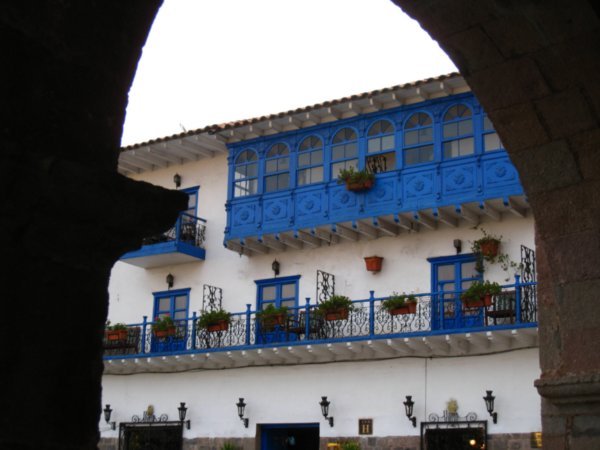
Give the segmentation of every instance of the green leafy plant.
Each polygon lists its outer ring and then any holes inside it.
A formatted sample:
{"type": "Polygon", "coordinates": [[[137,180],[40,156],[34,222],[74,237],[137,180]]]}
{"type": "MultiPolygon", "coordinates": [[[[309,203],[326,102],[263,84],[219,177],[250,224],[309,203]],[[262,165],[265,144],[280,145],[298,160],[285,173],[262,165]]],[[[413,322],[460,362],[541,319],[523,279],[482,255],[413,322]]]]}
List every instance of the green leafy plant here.
{"type": "Polygon", "coordinates": [[[397,292],[393,292],[387,299],[382,302],[382,307],[388,311],[404,307],[409,303],[416,303],[417,301],[416,297],[411,294],[398,294],[397,292]]]}
{"type": "Polygon", "coordinates": [[[257,312],[256,315],[258,318],[263,320],[276,317],[282,315],[287,315],[289,309],[287,306],[275,307],[275,305],[271,303],[266,306],[263,310],[257,312]]]}
{"type": "MultiPolygon", "coordinates": [[[[507,272],[511,269],[515,271],[519,270],[523,267],[521,263],[517,263],[511,260],[508,254],[500,252],[499,249],[502,242],[502,236],[497,236],[489,233],[484,229],[475,227],[482,232],[483,236],[471,243],[471,251],[476,255],[476,269],[479,273],[483,273],[485,269],[484,265],[484,261],[491,264],[498,263],[503,271],[507,272]]],[[[505,281],[510,280],[507,277],[505,281]]]]}
{"type": "Polygon", "coordinates": [[[220,450],[237,450],[240,448],[229,442],[224,442],[220,448],[220,450]]]}
{"type": "Polygon", "coordinates": [[[161,317],[156,317],[153,324],[152,325],[152,331],[156,332],[157,331],[166,331],[170,329],[175,327],[175,325],[171,317],[167,315],[165,315],[161,317]]]}
{"type": "Polygon", "coordinates": [[[475,301],[479,300],[486,295],[498,295],[501,291],[501,287],[498,283],[494,282],[487,281],[483,282],[476,281],[465,291],[463,293],[461,297],[464,301],[475,301]]]}
{"type": "Polygon", "coordinates": [[[342,450],[361,450],[361,446],[359,442],[357,441],[344,441],[340,443],[341,447],[342,450]]]}
{"type": "Polygon", "coordinates": [[[217,324],[221,322],[226,322],[228,325],[231,321],[231,315],[232,314],[221,308],[216,310],[206,312],[202,312],[199,320],[198,321],[198,328],[206,328],[212,325],[217,324]]]}
{"type": "Polygon", "coordinates": [[[338,176],[338,184],[346,183],[349,184],[363,184],[368,181],[374,181],[374,174],[366,170],[356,170],[352,165],[348,169],[340,169],[338,176]]]}
{"type": "Polygon", "coordinates": [[[322,315],[326,314],[329,312],[339,310],[346,309],[350,311],[354,309],[354,306],[351,300],[347,296],[337,295],[333,295],[327,300],[321,302],[317,307],[317,312],[322,315]]]}
{"type": "Polygon", "coordinates": [[[127,325],[123,323],[117,323],[113,325],[112,326],[110,321],[106,321],[105,329],[108,331],[116,331],[127,330],[127,325]]]}

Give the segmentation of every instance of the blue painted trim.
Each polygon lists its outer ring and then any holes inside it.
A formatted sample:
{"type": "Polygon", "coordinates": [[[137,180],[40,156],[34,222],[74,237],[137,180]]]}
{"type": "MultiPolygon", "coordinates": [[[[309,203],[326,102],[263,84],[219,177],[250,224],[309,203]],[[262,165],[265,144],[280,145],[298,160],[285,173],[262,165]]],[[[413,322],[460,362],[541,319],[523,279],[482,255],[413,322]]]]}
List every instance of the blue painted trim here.
{"type": "Polygon", "coordinates": [[[291,276],[279,277],[264,279],[256,280],[254,281],[257,285],[262,286],[262,285],[281,284],[299,280],[301,277],[301,275],[295,275],[291,276]]]}
{"type": "Polygon", "coordinates": [[[183,288],[179,289],[175,289],[163,291],[157,291],[152,293],[153,296],[156,297],[158,296],[163,297],[170,295],[189,295],[191,288],[183,288]]]}
{"type": "Polygon", "coordinates": [[[272,429],[293,428],[318,428],[320,427],[320,423],[286,423],[284,424],[261,424],[261,428],[264,429],[272,429]]]}

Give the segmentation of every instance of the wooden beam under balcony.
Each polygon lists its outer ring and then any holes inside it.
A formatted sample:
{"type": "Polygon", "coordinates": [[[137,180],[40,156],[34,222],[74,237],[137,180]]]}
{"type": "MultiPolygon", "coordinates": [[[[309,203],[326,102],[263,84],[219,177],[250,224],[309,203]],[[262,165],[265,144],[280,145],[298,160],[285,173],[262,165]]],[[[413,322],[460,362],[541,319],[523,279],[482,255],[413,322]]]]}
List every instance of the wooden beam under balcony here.
{"type": "Polygon", "coordinates": [[[458,219],[454,217],[451,217],[449,214],[438,208],[433,208],[432,213],[434,218],[438,220],[438,221],[447,225],[453,228],[457,228],[458,226],[458,219]]]}
{"type": "Polygon", "coordinates": [[[432,230],[436,229],[437,225],[435,221],[424,215],[422,211],[414,211],[413,213],[413,217],[414,221],[432,230]]]}
{"type": "Polygon", "coordinates": [[[250,238],[246,238],[242,240],[241,239],[240,244],[245,248],[247,248],[254,252],[258,253],[265,254],[269,253],[269,247],[261,243],[256,240],[250,238]]]}
{"type": "Polygon", "coordinates": [[[463,219],[473,224],[478,224],[480,221],[479,216],[478,216],[464,205],[456,205],[455,208],[456,213],[463,219]]]}
{"type": "Polygon", "coordinates": [[[354,231],[348,229],[342,226],[337,224],[333,224],[332,226],[331,224],[331,232],[345,239],[352,241],[357,241],[358,239],[358,233],[354,231]]]}
{"type": "Polygon", "coordinates": [[[303,242],[300,240],[287,235],[288,234],[283,233],[280,233],[276,234],[276,239],[288,246],[290,247],[298,250],[303,248],[303,242]]]}
{"type": "Polygon", "coordinates": [[[482,201],[479,205],[479,209],[487,216],[491,218],[492,220],[496,221],[500,221],[501,219],[501,215],[497,210],[490,206],[488,202],[482,201]]]}
{"type": "Polygon", "coordinates": [[[285,251],[287,248],[285,244],[279,241],[275,238],[271,236],[268,235],[264,236],[260,235],[259,237],[258,235],[257,241],[262,244],[271,249],[278,251],[285,251]]]}
{"type": "Polygon", "coordinates": [[[362,221],[353,221],[352,226],[353,230],[357,231],[360,235],[365,236],[368,240],[372,240],[378,238],[378,232],[376,228],[367,224],[362,221]]]}
{"type": "Polygon", "coordinates": [[[321,246],[322,240],[308,233],[301,230],[296,230],[294,233],[295,238],[300,240],[301,241],[305,244],[313,248],[316,248],[321,246]]]}
{"type": "Polygon", "coordinates": [[[313,228],[310,230],[310,234],[318,238],[322,241],[328,244],[334,244],[339,242],[339,236],[335,235],[330,232],[317,228],[313,228]]]}
{"type": "Polygon", "coordinates": [[[418,231],[418,224],[415,224],[411,221],[405,217],[399,214],[395,214],[393,215],[394,219],[394,222],[400,227],[408,231],[418,231]]]}
{"type": "Polygon", "coordinates": [[[503,204],[506,210],[510,212],[518,217],[523,218],[526,216],[526,210],[515,203],[515,201],[509,198],[504,198],[503,200],[503,204]]]}

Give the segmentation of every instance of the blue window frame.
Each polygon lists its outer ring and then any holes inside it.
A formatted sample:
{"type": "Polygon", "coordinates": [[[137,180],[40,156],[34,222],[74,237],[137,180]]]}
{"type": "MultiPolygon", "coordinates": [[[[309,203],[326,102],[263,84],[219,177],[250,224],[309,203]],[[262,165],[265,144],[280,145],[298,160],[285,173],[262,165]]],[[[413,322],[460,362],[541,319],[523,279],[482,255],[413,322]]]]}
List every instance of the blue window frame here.
{"type": "Polygon", "coordinates": [[[199,186],[183,189],[180,191],[188,195],[188,205],[187,209],[182,212],[190,216],[197,217],[198,196],[199,186]]]}
{"type": "Polygon", "coordinates": [[[331,153],[331,179],[336,179],[340,171],[352,167],[358,170],[358,144],[356,131],[352,128],[347,127],[340,130],[335,134],[332,140],[331,153]]]}
{"type": "Polygon", "coordinates": [[[501,141],[491,121],[485,113],[483,115],[483,151],[486,152],[500,150],[504,150],[504,146],[501,141]]]}
{"type": "Polygon", "coordinates": [[[395,170],[396,166],[395,139],[395,127],[389,120],[379,120],[372,124],[367,133],[367,151],[366,166],[371,173],[380,173],[395,170]]]}
{"type": "Polygon", "coordinates": [[[463,104],[457,104],[449,108],[446,112],[444,116],[442,128],[442,141],[443,157],[447,159],[470,155],[474,153],[473,122],[471,109],[467,106],[463,104]]]}
{"type": "Polygon", "coordinates": [[[403,149],[404,165],[407,166],[430,162],[434,161],[434,147],[433,143],[434,139],[433,125],[433,121],[430,115],[423,112],[416,112],[407,119],[404,125],[404,151],[403,149]]]}
{"type": "Polygon", "coordinates": [[[172,290],[153,293],[154,299],[153,320],[160,317],[169,316],[175,321],[180,320],[184,320],[188,318],[189,304],[189,295],[191,288],[186,289],[172,290]]]}
{"type": "Polygon", "coordinates": [[[257,310],[264,310],[268,305],[272,304],[276,307],[286,306],[290,308],[295,308],[298,304],[298,287],[300,275],[294,276],[282,277],[269,279],[257,280],[255,282],[257,286],[257,310]]]}
{"type": "Polygon", "coordinates": [[[468,289],[473,282],[482,279],[482,275],[476,269],[476,258],[474,254],[465,254],[427,259],[431,264],[431,291],[433,295],[432,302],[432,326],[436,329],[446,329],[461,328],[467,325],[474,326],[482,323],[481,310],[463,312],[460,296],[460,292],[468,289]]]}
{"type": "Polygon", "coordinates": [[[265,165],[265,181],[264,192],[272,192],[286,189],[290,187],[290,176],[289,171],[290,167],[289,160],[289,149],[287,145],[283,143],[277,143],[272,146],[266,154],[265,165]]]}
{"type": "Polygon", "coordinates": [[[258,193],[258,157],[255,151],[247,148],[238,155],[235,162],[234,189],[234,197],[239,197],[251,195],[258,193]]]}
{"type": "Polygon", "coordinates": [[[297,178],[297,185],[300,186],[315,183],[323,182],[323,141],[318,137],[313,135],[306,138],[301,142],[298,149],[297,178]]]}

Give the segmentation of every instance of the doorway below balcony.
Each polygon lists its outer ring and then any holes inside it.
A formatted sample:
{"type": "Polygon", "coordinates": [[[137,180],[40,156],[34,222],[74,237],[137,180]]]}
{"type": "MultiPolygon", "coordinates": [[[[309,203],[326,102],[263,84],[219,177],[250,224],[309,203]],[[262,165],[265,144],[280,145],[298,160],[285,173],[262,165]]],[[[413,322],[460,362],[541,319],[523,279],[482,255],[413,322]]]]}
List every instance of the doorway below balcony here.
{"type": "Polygon", "coordinates": [[[302,424],[272,424],[260,425],[260,450],[319,450],[319,423],[304,423],[302,424]]]}

